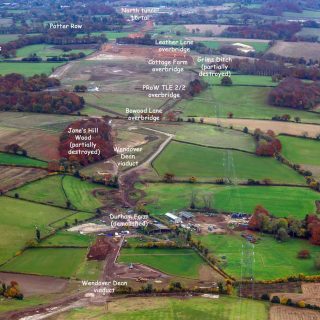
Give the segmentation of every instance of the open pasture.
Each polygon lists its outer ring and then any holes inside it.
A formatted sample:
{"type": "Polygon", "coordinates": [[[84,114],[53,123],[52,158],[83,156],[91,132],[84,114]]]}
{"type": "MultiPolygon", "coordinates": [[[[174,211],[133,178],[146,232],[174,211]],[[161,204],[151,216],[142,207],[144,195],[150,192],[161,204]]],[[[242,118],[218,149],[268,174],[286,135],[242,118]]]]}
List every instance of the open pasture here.
{"type": "Polygon", "coordinates": [[[320,114],[286,108],[272,106],[267,103],[267,97],[271,88],[255,87],[245,86],[247,87],[235,86],[228,87],[224,86],[215,86],[206,90],[199,95],[189,100],[184,100],[177,104],[176,108],[178,108],[182,111],[184,116],[205,117],[210,117],[227,118],[229,112],[232,112],[234,118],[265,119],[271,119],[273,116],[278,115],[289,114],[292,119],[299,116],[302,122],[316,123],[320,123],[320,114]]]}
{"type": "Polygon", "coordinates": [[[273,215],[279,217],[286,217],[293,216],[300,219],[304,218],[306,214],[312,213],[316,211],[315,201],[319,199],[318,193],[307,188],[286,187],[244,186],[220,186],[220,185],[177,183],[173,184],[159,183],[149,183],[146,185],[137,185],[136,187],[144,191],[146,195],[143,201],[148,202],[147,206],[152,213],[157,214],[162,214],[176,210],[189,209],[192,192],[196,193],[196,206],[200,208],[204,206],[202,195],[207,194],[211,195],[212,201],[212,207],[220,211],[253,213],[254,209],[256,205],[262,205],[273,215]],[[303,197],[304,201],[299,200],[303,197]]]}
{"type": "Polygon", "coordinates": [[[211,181],[217,178],[228,178],[235,181],[242,181],[248,179],[253,179],[257,180],[270,179],[273,183],[302,184],[302,186],[305,182],[303,177],[291,169],[272,158],[260,157],[245,152],[212,148],[206,147],[201,147],[184,143],[175,142],[171,142],[153,162],[153,167],[161,178],[166,173],[172,173],[179,179],[187,179],[193,176],[203,181],[211,181]]]}
{"type": "MultiPolygon", "coordinates": [[[[320,251],[320,247],[311,245],[307,240],[290,239],[286,242],[278,242],[273,237],[260,234],[255,235],[261,239],[254,246],[255,257],[253,267],[255,280],[267,280],[301,274],[310,275],[319,274],[314,265],[313,259],[320,251]],[[311,253],[312,259],[297,259],[297,253],[303,249],[308,249],[311,253]]],[[[238,278],[241,276],[241,264],[242,246],[246,241],[238,233],[231,235],[208,235],[199,237],[203,245],[208,248],[212,253],[220,258],[222,268],[228,273],[238,278]]]]}
{"type": "MultiPolygon", "coordinates": [[[[141,319],[156,320],[193,320],[199,318],[200,315],[202,320],[212,320],[214,314],[214,318],[218,320],[244,320],[253,319],[252,316],[257,317],[254,319],[264,320],[268,320],[268,304],[264,302],[250,299],[241,299],[234,297],[223,296],[218,299],[192,298],[176,299],[178,298],[157,297],[151,298],[147,297],[141,298],[127,298],[113,301],[109,303],[108,320],[137,320],[141,319]]],[[[100,320],[105,319],[102,307],[96,307],[92,306],[87,308],[78,308],[60,315],[58,320],[81,320],[89,317],[93,320],[100,320]]]]}
{"type": "Polygon", "coordinates": [[[36,74],[45,74],[50,75],[53,71],[56,68],[62,65],[64,63],[60,62],[53,62],[49,63],[45,62],[34,63],[22,62],[0,62],[0,75],[4,75],[13,73],[17,73],[21,74],[25,76],[32,76],[36,74]]]}
{"type": "Polygon", "coordinates": [[[235,132],[234,130],[218,128],[218,127],[200,124],[178,123],[169,124],[156,124],[148,127],[164,132],[170,133],[175,135],[174,139],[179,141],[188,142],[201,145],[208,146],[226,148],[234,148],[251,152],[254,152],[255,148],[254,140],[251,135],[246,134],[239,132],[235,132]]]}
{"type": "Polygon", "coordinates": [[[0,234],[1,239],[0,244],[0,263],[4,262],[15,255],[22,247],[24,247],[27,241],[35,239],[35,229],[36,225],[40,230],[43,237],[48,231],[53,230],[48,225],[73,213],[73,211],[54,207],[6,197],[0,197],[1,217],[0,234]]]}
{"type": "Polygon", "coordinates": [[[47,162],[31,158],[25,156],[8,153],[0,152],[0,165],[18,166],[33,167],[46,168],[47,166],[47,162]]]}
{"type": "Polygon", "coordinates": [[[294,163],[299,164],[312,165],[316,166],[320,166],[320,141],[302,138],[299,138],[287,136],[279,136],[282,145],[282,149],[281,153],[289,160],[294,163]]]}
{"type": "Polygon", "coordinates": [[[5,271],[51,276],[69,278],[76,275],[79,266],[85,258],[87,251],[85,248],[35,248],[24,251],[21,255],[16,257],[12,260],[1,267],[0,270],[5,271]]]}
{"type": "Polygon", "coordinates": [[[133,263],[139,263],[147,265],[167,274],[175,276],[186,277],[196,279],[199,277],[199,269],[201,265],[205,263],[193,250],[189,249],[155,249],[133,248],[129,249],[125,248],[121,250],[119,262],[128,264],[133,263]]]}

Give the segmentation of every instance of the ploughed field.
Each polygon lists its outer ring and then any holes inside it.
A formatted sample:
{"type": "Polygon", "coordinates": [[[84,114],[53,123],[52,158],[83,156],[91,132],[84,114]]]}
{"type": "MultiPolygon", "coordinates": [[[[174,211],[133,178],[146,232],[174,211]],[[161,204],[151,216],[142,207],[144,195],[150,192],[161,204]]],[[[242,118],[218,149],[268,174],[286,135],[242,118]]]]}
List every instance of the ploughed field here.
{"type": "Polygon", "coordinates": [[[308,188],[272,186],[225,186],[210,184],[202,184],[178,183],[171,184],[163,183],[149,183],[145,185],[136,185],[136,187],[143,190],[146,194],[143,199],[152,213],[163,214],[174,209],[179,210],[189,208],[191,200],[192,193],[196,193],[196,207],[200,208],[205,207],[201,196],[209,194],[212,199],[212,207],[221,211],[232,212],[240,212],[253,213],[255,206],[259,204],[266,208],[272,215],[279,217],[286,217],[293,216],[302,220],[307,214],[316,212],[315,201],[320,198],[318,193],[308,188]]]}

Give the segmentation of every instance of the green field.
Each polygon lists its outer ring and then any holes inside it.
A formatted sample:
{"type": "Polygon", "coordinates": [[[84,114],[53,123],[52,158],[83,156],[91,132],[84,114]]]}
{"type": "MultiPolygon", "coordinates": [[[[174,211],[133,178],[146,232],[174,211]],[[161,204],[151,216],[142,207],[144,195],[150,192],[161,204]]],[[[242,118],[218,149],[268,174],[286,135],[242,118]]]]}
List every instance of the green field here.
{"type": "Polygon", "coordinates": [[[38,204],[6,197],[0,197],[1,218],[0,233],[0,263],[2,263],[14,255],[23,247],[24,247],[27,241],[35,239],[35,225],[39,228],[43,237],[46,234],[52,229],[48,227],[49,224],[57,220],[67,216],[73,213],[73,211],[63,209],[55,207],[38,204]]]}
{"type": "Polygon", "coordinates": [[[110,188],[97,184],[85,181],[75,178],[71,176],[65,176],[62,181],[63,187],[67,197],[74,207],[79,210],[90,211],[96,211],[94,210],[104,205],[102,201],[101,201],[93,195],[93,192],[98,189],[102,190],[105,192],[111,189],[110,188]]]}
{"type": "Polygon", "coordinates": [[[48,63],[44,62],[38,63],[34,63],[6,62],[0,62],[0,75],[4,75],[12,73],[17,73],[21,74],[25,76],[32,76],[36,74],[46,74],[48,75],[52,73],[52,69],[56,68],[65,63],[48,63]]]}
{"type": "Polygon", "coordinates": [[[284,16],[288,18],[293,18],[300,19],[304,18],[315,19],[320,19],[320,11],[312,10],[304,10],[300,13],[292,12],[284,12],[283,15],[284,16]]]}
{"type": "MultiPolygon", "coordinates": [[[[268,320],[268,304],[264,302],[260,301],[245,299],[240,299],[236,297],[230,297],[222,296],[218,299],[192,298],[182,299],[158,297],[151,298],[147,297],[141,298],[128,298],[119,300],[109,303],[107,320],[112,320],[193,320],[197,319],[206,320],[249,320],[251,319],[268,320]]],[[[87,308],[78,308],[66,313],[60,314],[58,319],[65,320],[81,320],[85,319],[100,320],[107,319],[102,308],[92,306],[87,308]]]]}
{"type": "MultiPolygon", "coordinates": [[[[201,41],[201,43],[202,43],[209,48],[218,49],[223,46],[232,44],[239,41],[231,41],[233,40],[229,41],[231,42],[214,40],[212,41],[201,41]]],[[[245,41],[246,42],[241,41],[241,43],[247,45],[252,46],[255,50],[257,52],[265,52],[269,47],[269,46],[267,42],[263,42],[245,41]]]]}
{"type": "MultiPolygon", "coordinates": [[[[254,152],[255,148],[254,140],[252,136],[248,134],[246,134],[232,130],[219,128],[215,126],[202,124],[176,123],[168,125],[158,125],[157,130],[173,134],[175,135],[174,139],[180,141],[193,143],[201,145],[208,146],[226,148],[234,148],[251,152],[254,152]]],[[[149,126],[150,128],[154,128],[154,126],[149,126]]]]}
{"type": "Polygon", "coordinates": [[[103,202],[93,195],[93,193],[96,189],[107,191],[110,189],[102,185],[96,184],[86,181],[82,181],[82,180],[72,176],[52,176],[33,182],[23,186],[8,193],[8,194],[13,196],[17,192],[21,198],[47,204],[52,204],[64,207],[67,207],[67,201],[70,200],[72,208],[79,210],[95,212],[93,211],[99,207],[103,206],[103,202]]]}
{"type": "Polygon", "coordinates": [[[315,200],[320,199],[319,194],[308,188],[284,187],[268,187],[262,186],[258,187],[236,186],[224,186],[204,184],[197,184],[197,185],[178,183],[173,184],[159,183],[150,183],[145,186],[140,185],[136,186],[145,191],[147,196],[143,199],[149,203],[147,206],[153,214],[158,214],[189,208],[192,191],[198,194],[196,203],[197,207],[203,207],[202,194],[208,194],[212,195],[212,207],[222,211],[233,212],[240,212],[253,213],[255,206],[261,204],[272,214],[279,217],[287,216],[293,216],[302,219],[308,214],[315,212],[315,200]],[[300,201],[303,197],[304,201],[300,201]]]}
{"type": "Polygon", "coordinates": [[[315,165],[320,166],[320,141],[309,139],[299,138],[287,136],[281,136],[280,134],[279,138],[282,145],[282,149],[281,153],[289,160],[294,163],[299,164],[315,165]]]}
{"type": "Polygon", "coordinates": [[[59,56],[65,54],[77,53],[82,52],[87,55],[92,53],[95,50],[87,49],[81,49],[73,50],[66,52],[51,45],[43,44],[38,44],[34,45],[29,45],[17,50],[16,55],[17,58],[22,58],[27,57],[32,54],[36,54],[40,57],[44,59],[48,57],[55,56],[59,56]]]}
{"type": "MultiPolygon", "coordinates": [[[[122,32],[106,31],[103,31],[99,32],[91,32],[90,35],[93,36],[98,36],[102,34],[104,34],[107,38],[110,42],[110,40],[114,40],[118,38],[125,37],[126,37],[131,33],[129,32],[122,32]]],[[[85,35],[80,33],[76,35],[78,36],[76,37],[84,37],[85,35]]]]}
{"type": "Polygon", "coordinates": [[[34,274],[62,277],[68,278],[76,275],[79,266],[86,256],[87,249],[77,248],[38,248],[36,249],[27,249],[22,255],[18,256],[0,268],[3,271],[20,272],[34,274]]]}
{"type": "Polygon", "coordinates": [[[92,242],[94,238],[92,235],[86,235],[74,232],[64,231],[58,231],[55,235],[51,236],[40,243],[40,247],[60,246],[60,247],[67,246],[88,247],[92,242]]]}
{"type": "Polygon", "coordinates": [[[303,122],[309,122],[320,123],[320,116],[313,113],[268,105],[267,100],[268,92],[272,89],[268,88],[246,86],[248,87],[232,86],[228,87],[224,86],[215,86],[206,90],[191,100],[182,100],[176,107],[182,109],[184,116],[215,117],[219,117],[226,118],[229,112],[233,113],[235,118],[271,119],[273,116],[278,115],[289,114],[293,118],[297,116],[301,118],[303,122]]]}
{"type": "Polygon", "coordinates": [[[318,28],[301,28],[303,29],[296,34],[297,36],[308,37],[318,37],[318,42],[320,38],[320,29],[318,28]]]}
{"type": "Polygon", "coordinates": [[[85,212],[77,212],[77,213],[70,215],[58,221],[51,224],[49,225],[54,228],[59,228],[64,227],[66,222],[71,226],[74,224],[76,218],[79,221],[77,222],[82,222],[94,217],[95,216],[91,213],[85,212]]]}
{"type": "MultiPolygon", "coordinates": [[[[240,85],[253,86],[251,85],[260,86],[276,86],[279,84],[276,82],[272,82],[272,78],[268,76],[245,75],[243,75],[231,74],[231,78],[234,86],[235,85],[240,85]]],[[[207,83],[216,85],[220,85],[221,82],[221,78],[217,77],[204,77],[204,79],[207,83]]]]}
{"type": "MultiPolygon", "coordinates": [[[[319,274],[319,272],[314,266],[314,260],[315,256],[320,253],[320,247],[311,245],[308,241],[304,240],[292,239],[284,243],[276,241],[273,237],[259,234],[261,240],[254,246],[255,260],[253,267],[254,275],[257,280],[266,280],[279,278],[302,273],[306,275],[310,275],[319,274]],[[303,249],[308,249],[311,253],[312,259],[297,259],[297,253],[303,249]]],[[[238,234],[233,235],[210,235],[199,237],[204,246],[206,247],[217,256],[221,258],[222,256],[226,256],[226,263],[221,264],[226,272],[238,278],[241,276],[241,263],[242,245],[245,240],[238,234]]]]}
{"type": "Polygon", "coordinates": [[[46,178],[45,178],[25,185],[8,193],[9,195],[14,196],[15,193],[18,193],[21,198],[38,202],[52,204],[64,207],[66,207],[67,200],[63,191],[62,186],[62,176],[51,176],[46,178]]]}
{"type": "Polygon", "coordinates": [[[15,165],[20,166],[46,168],[47,166],[47,162],[19,155],[12,154],[0,152],[0,164],[3,165],[15,165]]]}
{"type": "Polygon", "coordinates": [[[1,34],[0,37],[0,44],[3,43],[4,43],[16,40],[18,39],[19,35],[13,34],[1,34]]]}
{"type": "Polygon", "coordinates": [[[261,180],[267,178],[274,182],[283,183],[304,184],[305,182],[303,177],[293,170],[272,158],[260,157],[245,152],[202,147],[176,142],[171,142],[155,160],[153,166],[162,179],[165,173],[172,173],[178,178],[182,178],[187,179],[192,176],[205,181],[211,181],[217,178],[227,177],[233,180],[241,180],[252,179],[261,180]]]}
{"type": "Polygon", "coordinates": [[[176,276],[186,277],[190,278],[197,279],[199,275],[199,268],[204,262],[193,250],[189,249],[161,249],[125,248],[121,250],[119,261],[120,262],[128,264],[133,263],[139,263],[144,264],[159,270],[165,273],[176,276]]]}

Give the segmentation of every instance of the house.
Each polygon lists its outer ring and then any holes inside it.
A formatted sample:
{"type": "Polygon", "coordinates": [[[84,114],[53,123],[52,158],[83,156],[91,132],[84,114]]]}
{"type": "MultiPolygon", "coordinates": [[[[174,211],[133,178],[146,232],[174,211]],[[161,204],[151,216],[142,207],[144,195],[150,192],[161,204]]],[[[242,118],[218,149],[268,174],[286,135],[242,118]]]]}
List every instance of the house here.
{"type": "Polygon", "coordinates": [[[182,219],[179,217],[175,215],[170,213],[166,213],[165,216],[173,223],[177,224],[182,223],[182,219]]]}

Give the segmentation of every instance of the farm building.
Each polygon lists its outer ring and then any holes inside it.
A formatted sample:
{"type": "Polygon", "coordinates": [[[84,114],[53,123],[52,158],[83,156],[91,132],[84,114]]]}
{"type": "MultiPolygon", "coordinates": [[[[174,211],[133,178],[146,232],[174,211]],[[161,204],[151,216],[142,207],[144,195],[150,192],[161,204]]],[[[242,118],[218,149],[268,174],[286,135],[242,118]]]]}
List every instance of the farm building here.
{"type": "Polygon", "coordinates": [[[151,233],[164,233],[171,232],[171,231],[168,227],[163,224],[159,223],[155,223],[151,225],[149,225],[148,230],[149,235],[151,233]]]}
{"type": "Polygon", "coordinates": [[[191,213],[186,211],[182,211],[181,213],[180,211],[180,217],[186,220],[190,220],[194,218],[194,215],[191,213]]]}
{"type": "Polygon", "coordinates": [[[173,223],[178,224],[182,222],[182,219],[179,217],[175,215],[170,213],[166,213],[165,216],[173,223]]]}

